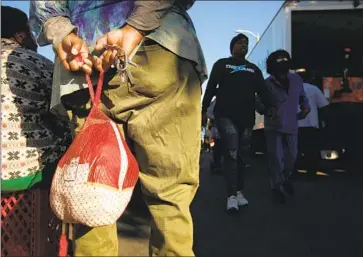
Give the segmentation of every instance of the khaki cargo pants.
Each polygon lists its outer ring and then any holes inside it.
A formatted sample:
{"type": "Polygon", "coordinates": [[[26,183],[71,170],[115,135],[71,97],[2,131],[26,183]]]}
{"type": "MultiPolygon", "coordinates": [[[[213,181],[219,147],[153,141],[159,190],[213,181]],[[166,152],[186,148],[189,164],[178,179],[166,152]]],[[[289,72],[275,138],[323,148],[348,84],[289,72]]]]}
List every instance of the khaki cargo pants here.
{"type": "MultiPolygon", "coordinates": [[[[193,249],[193,224],[190,210],[190,206],[199,185],[199,169],[201,114],[201,94],[200,81],[193,64],[189,61],[179,57],[158,45],[142,46],[132,60],[139,66],[130,68],[130,81],[123,83],[119,82],[114,85],[105,85],[102,100],[102,107],[107,114],[119,124],[127,138],[132,141],[132,147],[140,167],[140,179],[144,199],[152,216],[150,246],[150,256],[194,256],[193,249]]],[[[116,224],[108,226],[93,228],[82,227],[77,229],[75,252],[75,256],[118,256],[118,241],[116,224]]],[[[62,101],[69,111],[69,117],[77,132],[85,121],[90,105],[88,89],[84,89],[62,98],[62,101]]]]}

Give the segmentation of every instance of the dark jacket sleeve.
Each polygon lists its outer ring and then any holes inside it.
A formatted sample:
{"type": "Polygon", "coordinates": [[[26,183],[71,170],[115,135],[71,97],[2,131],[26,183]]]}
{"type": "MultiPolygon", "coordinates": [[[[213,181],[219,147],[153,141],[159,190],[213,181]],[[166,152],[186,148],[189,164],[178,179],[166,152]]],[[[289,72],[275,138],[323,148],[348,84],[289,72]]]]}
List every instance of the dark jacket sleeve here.
{"type": "Polygon", "coordinates": [[[175,0],[175,4],[180,8],[185,11],[191,8],[194,4],[196,0],[175,0]]]}
{"type": "Polygon", "coordinates": [[[172,9],[176,8],[179,10],[186,11],[191,8],[196,0],[166,0],[156,1],[136,0],[134,9],[132,13],[126,22],[131,26],[137,29],[146,33],[156,29],[161,25],[161,21],[164,16],[172,9]]]}
{"type": "Polygon", "coordinates": [[[172,7],[177,5],[177,1],[175,0],[148,1],[142,0],[136,0],[134,9],[132,13],[129,17],[126,22],[131,26],[141,31],[148,32],[153,30],[159,27],[162,19],[165,15],[172,7]]]}
{"type": "Polygon", "coordinates": [[[220,61],[217,61],[213,66],[207,85],[206,89],[202,103],[202,112],[207,112],[207,110],[211,103],[211,101],[216,94],[217,86],[218,85],[220,81],[221,71],[220,66],[221,68],[220,61]]]}

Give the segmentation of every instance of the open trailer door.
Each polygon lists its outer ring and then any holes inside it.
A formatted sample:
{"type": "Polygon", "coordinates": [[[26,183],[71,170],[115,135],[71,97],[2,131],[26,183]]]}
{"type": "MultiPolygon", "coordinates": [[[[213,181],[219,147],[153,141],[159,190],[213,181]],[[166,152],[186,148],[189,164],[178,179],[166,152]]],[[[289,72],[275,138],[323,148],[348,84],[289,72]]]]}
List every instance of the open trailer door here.
{"type": "MultiPolygon", "coordinates": [[[[337,9],[310,10],[308,7],[303,9],[292,9],[291,14],[291,52],[293,60],[293,65],[295,69],[304,68],[311,71],[315,71],[323,77],[343,77],[343,73],[345,65],[349,65],[349,73],[349,77],[361,77],[363,73],[363,8],[337,9]],[[348,47],[351,55],[349,64],[344,59],[348,47]]],[[[319,85],[322,86],[322,80],[319,85]]]]}
{"type": "Polygon", "coordinates": [[[349,8],[341,9],[334,8],[329,10],[318,8],[313,9],[307,8],[298,8],[291,11],[291,49],[294,68],[304,68],[316,74],[314,84],[318,85],[330,103],[326,118],[326,128],[321,130],[321,147],[323,159],[330,159],[334,158],[343,160],[344,165],[348,163],[353,165],[363,157],[363,59],[363,8],[355,8],[351,6],[349,8]],[[350,58],[346,59],[348,53],[350,58]]]}

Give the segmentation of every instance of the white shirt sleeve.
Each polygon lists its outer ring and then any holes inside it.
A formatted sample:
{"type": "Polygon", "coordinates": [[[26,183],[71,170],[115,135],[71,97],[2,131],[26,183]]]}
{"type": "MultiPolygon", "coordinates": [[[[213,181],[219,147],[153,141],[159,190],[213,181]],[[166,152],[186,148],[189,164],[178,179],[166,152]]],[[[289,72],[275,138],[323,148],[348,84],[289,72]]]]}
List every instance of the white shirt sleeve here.
{"type": "Polygon", "coordinates": [[[322,92],[316,87],[314,95],[315,101],[318,108],[322,108],[328,105],[329,105],[329,104],[328,100],[327,100],[322,92]]]}

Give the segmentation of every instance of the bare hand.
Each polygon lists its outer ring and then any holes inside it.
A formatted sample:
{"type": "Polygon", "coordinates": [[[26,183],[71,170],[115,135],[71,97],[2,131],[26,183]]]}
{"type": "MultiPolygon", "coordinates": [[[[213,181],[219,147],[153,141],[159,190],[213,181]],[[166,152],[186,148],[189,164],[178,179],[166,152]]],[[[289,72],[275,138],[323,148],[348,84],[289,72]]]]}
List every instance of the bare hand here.
{"type": "Polygon", "coordinates": [[[66,70],[76,71],[83,70],[85,73],[90,74],[92,73],[92,68],[93,64],[90,57],[88,48],[85,42],[74,33],[70,33],[70,34],[66,36],[56,50],[56,52],[63,65],[66,70]]]}
{"type": "Polygon", "coordinates": [[[275,119],[277,115],[277,111],[275,107],[272,107],[268,109],[266,116],[270,119],[275,119]]]}
{"type": "Polygon", "coordinates": [[[297,114],[297,118],[298,120],[302,120],[306,118],[306,117],[310,112],[310,110],[308,109],[304,109],[297,114]]]}
{"type": "Polygon", "coordinates": [[[120,47],[125,53],[128,57],[136,47],[141,41],[143,39],[143,35],[137,30],[129,25],[125,25],[124,27],[120,29],[114,30],[106,34],[97,40],[95,50],[98,51],[105,49],[106,49],[102,55],[99,57],[94,56],[93,59],[96,68],[100,71],[102,70],[107,71],[114,63],[115,58],[118,50],[112,49],[107,49],[106,48],[107,44],[112,46],[115,45],[120,47]]]}

